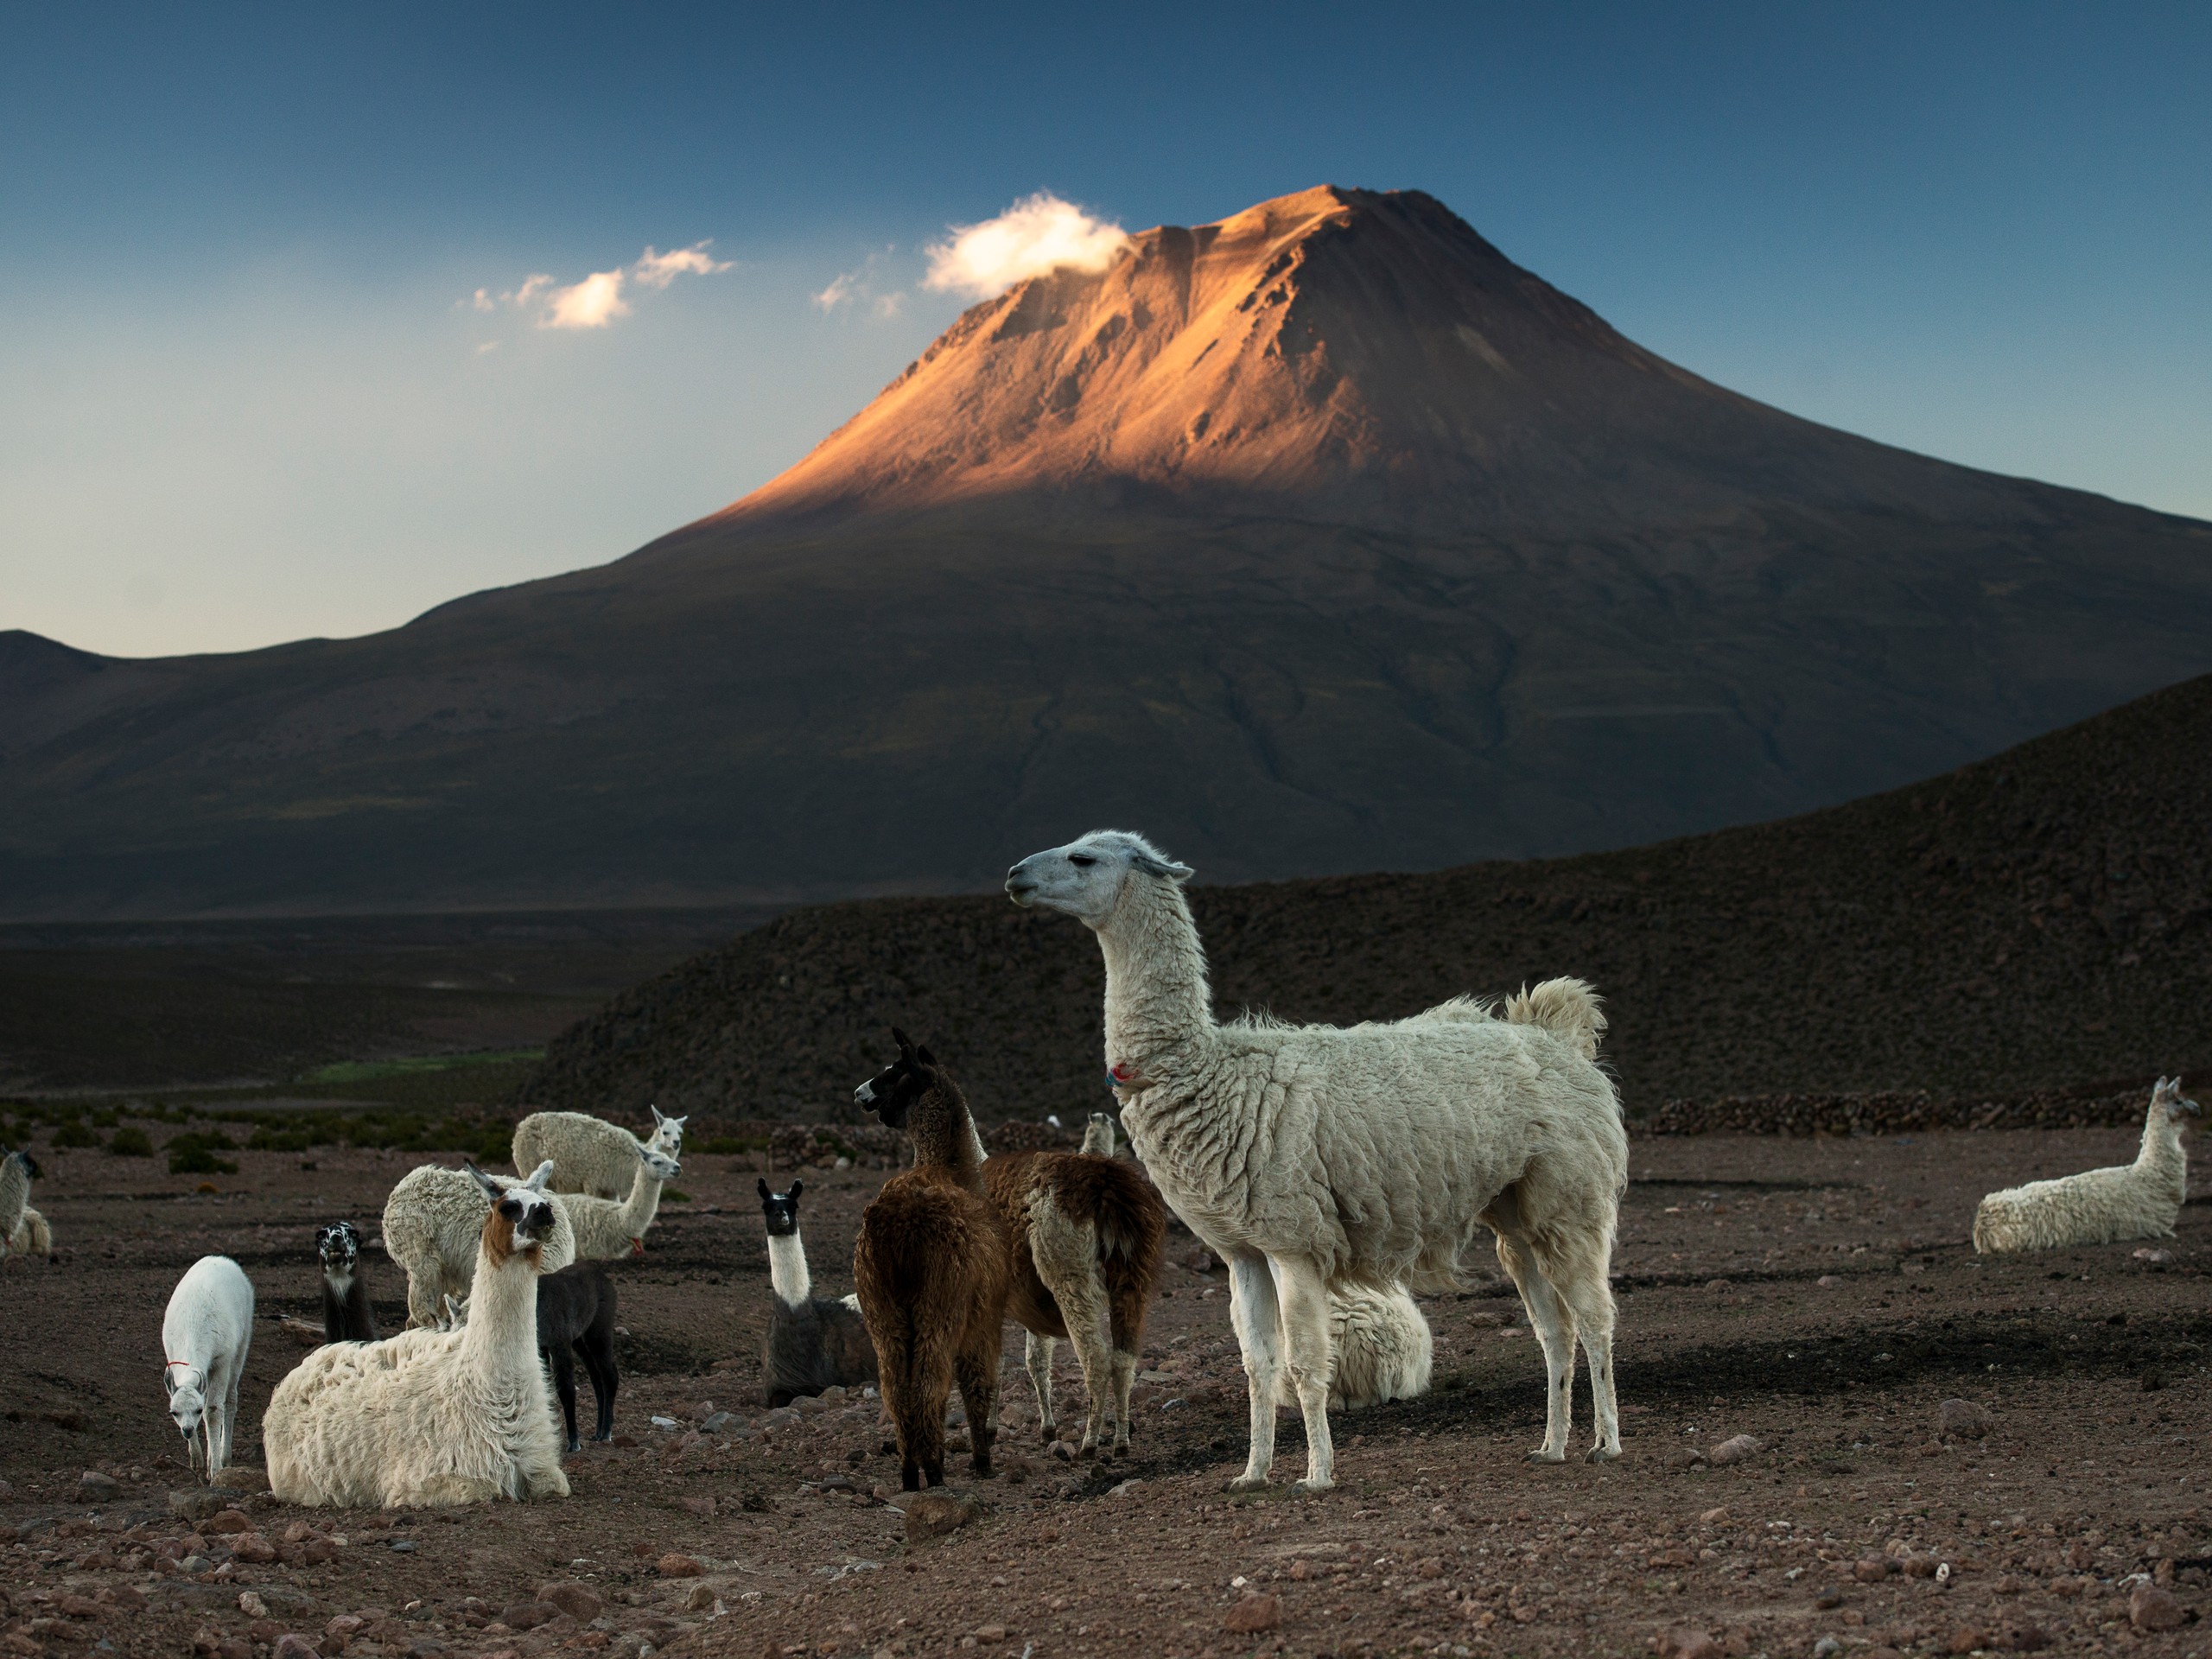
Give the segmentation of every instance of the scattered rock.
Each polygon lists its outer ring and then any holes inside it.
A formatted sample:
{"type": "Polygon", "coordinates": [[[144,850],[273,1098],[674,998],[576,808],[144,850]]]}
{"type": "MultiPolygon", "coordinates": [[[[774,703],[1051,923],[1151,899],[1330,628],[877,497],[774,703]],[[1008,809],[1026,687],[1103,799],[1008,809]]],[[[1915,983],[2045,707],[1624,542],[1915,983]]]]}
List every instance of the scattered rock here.
{"type": "Polygon", "coordinates": [[[2185,1620],[2186,1615],[2179,1601],[2169,1592],[2153,1584],[2138,1585],[2130,1597],[2128,1618],[2138,1630],[2164,1631],[2178,1628],[2185,1620]]]}
{"type": "Polygon", "coordinates": [[[2037,1625],[2030,1624],[2015,1628],[2009,1628],[2001,1634],[2002,1643],[2006,1650],[2015,1652],[2030,1652],[2039,1651],[2050,1646],[2053,1640],[2050,1634],[2037,1625]]]}
{"type": "Polygon", "coordinates": [[[698,1577],[703,1570],[701,1563],[694,1558],[671,1552],[662,1555],[657,1564],[657,1571],[663,1578],[698,1577]]]}
{"type": "Polygon", "coordinates": [[[685,1611],[692,1612],[711,1612],[718,1604],[719,1599],[713,1587],[702,1581],[692,1586],[684,1601],[685,1611]]]}
{"type": "Polygon", "coordinates": [[[1823,1611],[1831,1610],[1840,1605],[1843,1599],[1842,1592],[1834,1587],[1825,1587],[1817,1592],[1814,1599],[1815,1608],[1823,1611]]]}
{"type": "Polygon", "coordinates": [[[1144,1483],[1141,1478],[1134,1478],[1121,1482],[1109,1489],[1104,1495],[1109,1497],[1119,1497],[1128,1496],[1144,1483]]]}
{"type": "Polygon", "coordinates": [[[277,1639],[273,1650],[272,1659],[321,1659],[318,1650],[307,1638],[298,1634],[287,1632],[277,1639]]]}
{"type": "Polygon", "coordinates": [[[1843,1281],[1837,1274],[1823,1274],[1816,1279],[1815,1283],[1818,1287],[1826,1288],[1834,1288],[1840,1287],[1843,1281]]]}
{"type": "Polygon", "coordinates": [[[1907,1577],[1920,1580],[1932,1579],[1936,1576],[1939,1564],[1936,1557],[1931,1554],[1915,1554],[1904,1557],[1901,1563],[1902,1570],[1907,1577]]]}
{"type": "Polygon", "coordinates": [[[1055,1440],[1048,1449],[1049,1455],[1063,1463],[1071,1463],[1077,1457],[1076,1448],[1066,1441],[1055,1440]]]}
{"type": "Polygon", "coordinates": [[[1843,1652],[1843,1643],[1833,1635],[1824,1635],[1815,1643],[1811,1651],[1814,1659],[1834,1659],[1843,1652]]]}
{"type": "Polygon", "coordinates": [[[1979,1403],[1963,1399],[1946,1399],[1939,1407],[1938,1433],[1942,1436],[1979,1440],[1986,1436],[1993,1421],[1991,1412],[1979,1403]]]}
{"type": "Polygon", "coordinates": [[[1654,1646],[1662,1659],[1722,1659],[1726,1650],[1722,1643],[1708,1632],[1700,1629],[1684,1627],[1664,1631],[1654,1639],[1654,1646]]]}
{"type": "Polygon", "coordinates": [[[537,1591],[537,1599],[575,1618],[581,1624],[588,1624],[601,1614],[605,1605],[600,1596],[586,1585],[574,1580],[561,1580],[540,1585],[537,1591]]]}
{"type": "Polygon", "coordinates": [[[241,1592],[238,1599],[238,1608],[250,1618],[260,1619],[268,1617],[268,1605],[261,1595],[251,1590],[241,1592]]]}
{"type": "Polygon", "coordinates": [[[514,1630],[527,1631],[548,1623],[558,1615],[559,1610],[547,1604],[534,1600],[513,1604],[500,1613],[499,1621],[514,1630]]]}
{"type": "Polygon", "coordinates": [[[254,1524],[249,1517],[236,1509],[224,1508],[207,1517],[201,1523],[200,1529],[203,1534],[226,1535],[243,1534],[254,1530],[254,1524]]]}
{"type": "Polygon", "coordinates": [[[1716,1466],[1725,1466],[1747,1459],[1762,1449],[1762,1442],[1750,1434],[1737,1434],[1716,1446],[1707,1454],[1711,1463],[1716,1466]]]}
{"type": "Polygon", "coordinates": [[[906,1507],[906,1533],[910,1542],[941,1537],[979,1520],[986,1511],[984,1506],[971,1496],[932,1491],[916,1494],[906,1507]]]}
{"type": "Polygon", "coordinates": [[[1854,1562],[1853,1572],[1855,1580],[1863,1583],[1879,1583],[1888,1579],[1892,1573],[1892,1564],[1886,1559],[1869,1556],[1854,1562]]]}
{"type": "Polygon", "coordinates": [[[2154,1265],[2161,1266],[2171,1263],[2176,1258],[2173,1252],[2167,1249],[2145,1247],[2136,1249],[2133,1254],[2133,1259],[2154,1265]]]}
{"type": "Polygon", "coordinates": [[[351,1614],[340,1614],[332,1618],[325,1627],[325,1634],[338,1649],[342,1649],[353,1635],[361,1630],[366,1621],[358,1616],[351,1614]]]}
{"type": "Polygon", "coordinates": [[[1962,1627],[1954,1630],[1946,1645],[1948,1652],[1953,1655],[1963,1655],[1971,1653],[1987,1645],[1987,1639],[1980,1629],[1972,1627],[1962,1627]]]}
{"type": "Polygon", "coordinates": [[[79,1502],[88,1503],[104,1503],[111,1501],[120,1494],[120,1484],[114,1478],[98,1471],[87,1470],[80,1475],[75,1495],[79,1502]]]}
{"type": "Polygon", "coordinates": [[[269,1490],[265,1471],[253,1467],[232,1465],[215,1474],[213,1484],[214,1487],[226,1491],[257,1493],[269,1490]]]}
{"type": "Polygon", "coordinates": [[[679,1500],[681,1507],[690,1513],[703,1519],[712,1519],[716,1512],[716,1502],[714,1497],[710,1496],[687,1496],[679,1500]]]}
{"type": "Polygon", "coordinates": [[[1224,1628],[1231,1633],[1248,1634],[1273,1630],[1281,1623],[1281,1602],[1278,1596],[1271,1594],[1253,1594],[1247,1596],[1231,1607],[1224,1617],[1224,1628]]]}
{"type": "Polygon", "coordinates": [[[972,1633],[979,1642],[988,1646],[1006,1641],[1007,1632],[1004,1624],[992,1624],[980,1626],[972,1633]]]}
{"type": "Polygon", "coordinates": [[[1729,1510],[1726,1506],[1713,1508],[1702,1512],[1700,1516],[1700,1524],[1707,1526],[1718,1526],[1729,1522],[1732,1518],[1729,1510]]]}
{"type": "Polygon", "coordinates": [[[189,1520],[198,1520],[213,1516],[227,1509],[227,1500],[220,1493],[197,1487],[172,1490],[168,1499],[170,1513],[189,1520]]]}
{"type": "Polygon", "coordinates": [[[251,1564],[264,1565],[278,1560],[279,1553],[275,1545],[257,1532],[235,1535],[231,1545],[234,1559],[251,1564]]]}

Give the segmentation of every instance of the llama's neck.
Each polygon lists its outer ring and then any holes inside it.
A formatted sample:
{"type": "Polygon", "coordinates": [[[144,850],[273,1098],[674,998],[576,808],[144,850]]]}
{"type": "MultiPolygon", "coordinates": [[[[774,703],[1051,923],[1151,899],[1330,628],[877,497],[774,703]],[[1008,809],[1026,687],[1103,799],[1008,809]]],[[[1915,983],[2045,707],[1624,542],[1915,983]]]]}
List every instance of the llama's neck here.
{"type": "Polygon", "coordinates": [[[1209,1039],[1216,1029],[1202,946],[1180,887],[1156,879],[1134,875],[1123,884],[1114,912],[1097,928],[1106,969],[1105,1025],[1108,1066],[1127,1068],[1142,1084],[1152,1071],[1209,1039]]]}
{"type": "Polygon", "coordinates": [[[768,1236],[767,1244],[772,1289],[777,1297],[789,1307],[801,1307],[810,1299],[810,1278],[803,1244],[798,1231],[789,1235],[768,1236]]]}
{"type": "Polygon", "coordinates": [[[10,1224],[17,1218],[27,1203],[29,1182],[28,1173],[16,1157],[10,1155],[0,1160],[0,1217],[7,1217],[10,1224]]]}
{"type": "Polygon", "coordinates": [[[664,1185],[646,1164],[640,1160],[631,1191],[621,1209],[620,1217],[626,1235],[632,1239],[640,1237],[654,1219],[664,1185]]]}
{"type": "Polygon", "coordinates": [[[527,1373],[542,1377],[537,1338],[537,1275],[528,1259],[518,1254],[495,1267],[488,1249],[480,1249],[461,1348],[472,1368],[486,1374],[527,1373]]]}
{"type": "Polygon", "coordinates": [[[2178,1120],[2163,1109],[2154,1106],[2148,1115],[2135,1166],[2148,1173],[2185,1179],[2186,1156],[2182,1142],[2182,1126],[2178,1120]]]}
{"type": "Polygon", "coordinates": [[[963,1097],[949,1078],[939,1073],[939,1080],[912,1111],[908,1131],[915,1147],[915,1166],[936,1166],[950,1170],[962,1184],[980,1193],[983,1189],[981,1166],[987,1155],[963,1097]]]}

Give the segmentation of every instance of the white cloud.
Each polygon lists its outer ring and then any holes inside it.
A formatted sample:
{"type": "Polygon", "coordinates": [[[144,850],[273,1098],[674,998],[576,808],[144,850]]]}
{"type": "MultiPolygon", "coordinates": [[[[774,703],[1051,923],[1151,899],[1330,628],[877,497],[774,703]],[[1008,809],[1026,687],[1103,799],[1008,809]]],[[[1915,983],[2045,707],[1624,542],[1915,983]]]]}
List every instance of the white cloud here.
{"type": "Polygon", "coordinates": [[[1096,218],[1050,192],[1039,192],[1020,200],[996,218],[971,226],[952,227],[950,239],[927,249],[930,265],[924,286],[973,299],[989,299],[1019,282],[1063,267],[1093,272],[1105,268],[1130,241],[1119,225],[1096,218]]]}
{"type": "Polygon", "coordinates": [[[608,326],[614,318],[630,314],[630,307],[620,296],[626,272],[617,270],[592,274],[579,283],[551,290],[547,296],[544,313],[537,318],[537,327],[551,328],[601,328],[608,326]]]}
{"type": "Polygon", "coordinates": [[[734,262],[715,260],[705,251],[711,243],[705,241],[664,253],[648,245],[639,260],[628,266],[590,274],[580,283],[561,286],[547,273],[532,273],[516,289],[495,294],[480,287],[467,303],[480,313],[504,308],[530,314],[536,327],[551,329],[594,329],[607,327],[617,318],[630,315],[633,308],[624,289],[633,282],[638,288],[664,290],[682,274],[714,275],[734,269],[734,262]]]}
{"type": "Polygon", "coordinates": [[[823,289],[812,296],[813,304],[825,312],[834,311],[841,305],[853,302],[861,296],[862,291],[861,273],[857,270],[841,274],[823,289]]]}

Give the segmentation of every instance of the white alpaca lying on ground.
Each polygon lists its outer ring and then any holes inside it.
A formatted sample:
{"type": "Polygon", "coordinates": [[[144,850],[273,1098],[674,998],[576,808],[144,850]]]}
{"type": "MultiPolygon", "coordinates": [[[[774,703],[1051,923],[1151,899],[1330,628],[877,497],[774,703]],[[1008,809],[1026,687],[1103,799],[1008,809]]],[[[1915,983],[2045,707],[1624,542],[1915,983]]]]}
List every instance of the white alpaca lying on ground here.
{"type": "Polygon", "coordinates": [[[329,1344],[316,1350],[276,1387],[263,1423],[271,1491],[282,1501],[311,1506],[372,1507],[435,1506],[568,1495],[570,1487],[560,1466],[562,1437],[553,1412],[537,1334],[537,1278],[568,1264],[555,1243],[566,1236],[540,1168],[530,1182],[499,1185],[470,1166],[484,1210],[468,1321],[457,1331],[411,1329],[385,1341],[329,1344]]]}
{"type": "Polygon", "coordinates": [[[2186,1154],[2181,1141],[2183,1128],[2202,1112],[2197,1103],[2181,1096],[2179,1077],[2158,1080],[2152,1091],[2138,1157],[2134,1162],[2028,1184],[1990,1194],[1978,1206],[1972,1235],[1978,1253],[2050,1249],[2140,1238],[2172,1236],[2179,1209],[2186,1198],[2186,1154]]]}
{"type": "Polygon", "coordinates": [[[654,1134],[642,1140],[619,1126],[585,1114],[556,1111],[533,1113],[518,1122],[512,1137],[512,1160],[517,1172],[533,1169],[541,1162],[551,1159],[556,1166],[548,1190],[561,1193],[582,1193],[601,1198],[620,1199],[631,1190],[638,1163],[635,1149],[640,1143],[658,1150],[672,1163],[680,1160],[685,1117],[665,1116],[655,1107],[649,1107],[654,1121],[654,1134]]]}
{"type": "Polygon", "coordinates": [[[255,1300],[252,1286],[238,1265],[229,1257],[211,1255],[200,1258],[181,1279],[168,1301],[162,1326],[168,1409],[186,1442],[188,1464],[204,1468],[210,1479],[229,1464],[240,1382],[250,1351],[255,1300]]]}
{"type": "Polygon", "coordinates": [[[1301,1491],[1331,1487],[1329,1291],[1339,1284],[1423,1288],[1452,1283],[1484,1227],[1520,1291],[1545,1353],[1549,1376],[1543,1461],[1567,1457],[1576,1343],[1588,1354],[1597,1431],[1592,1459],[1619,1455],[1611,1345],[1615,1314],[1607,1274],[1628,1152],[1614,1086],[1594,1058],[1604,1021],[1591,988],[1578,980],[1551,980],[1507,1001],[1501,1013],[1463,998],[1407,1020],[1342,1028],[1214,1020],[1203,951],[1180,884],[1192,873],[1128,832],[1096,831],[1014,865],[1006,885],[1015,902],[1064,910],[1095,930],[1104,954],[1106,1062],[1134,1147],[1168,1203],[1231,1270],[1232,1315],[1248,1372],[1252,1448],[1238,1489],[1264,1485],[1273,1462],[1277,1378],[1285,1355],[1304,1418],[1310,1459],[1301,1491]]]}

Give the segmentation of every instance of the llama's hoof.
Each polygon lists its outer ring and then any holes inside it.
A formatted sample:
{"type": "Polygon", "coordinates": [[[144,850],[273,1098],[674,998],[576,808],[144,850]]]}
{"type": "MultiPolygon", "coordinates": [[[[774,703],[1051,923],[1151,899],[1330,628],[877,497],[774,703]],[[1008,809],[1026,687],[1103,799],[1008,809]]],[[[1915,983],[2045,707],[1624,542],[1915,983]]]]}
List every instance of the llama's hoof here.
{"type": "Polygon", "coordinates": [[[1534,1463],[1560,1464],[1567,1461],[1564,1449],[1554,1451],[1541,1447],[1527,1454],[1526,1460],[1534,1463]]]}
{"type": "Polygon", "coordinates": [[[1225,1484],[1224,1490],[1231,1493],[1263,1491],[1268,1490],[1270,1484],[1267,1477],[1263,1475],[1257,1476],[1248,1473],[1232,1479],[1225,1484]]]}
{"type": "Polygon", "coordinates": [[[1620,1448],[1617,1446],[1608,1447],[1601,1444],[1592,1446],[1586,1456],[1585,1461],[1590,1463],[1602,1463],[1618,1459],[1621,1455],[1620,1448]]]}
{"type": "Polygon", "coordinates": [[[1294,1495],[1308,1495],[1320,1493],[1333,1490],[1335,1484],[1332,1480],[1308,1476],[1294,1482],[1290,1490],[1294,1495]]]}

